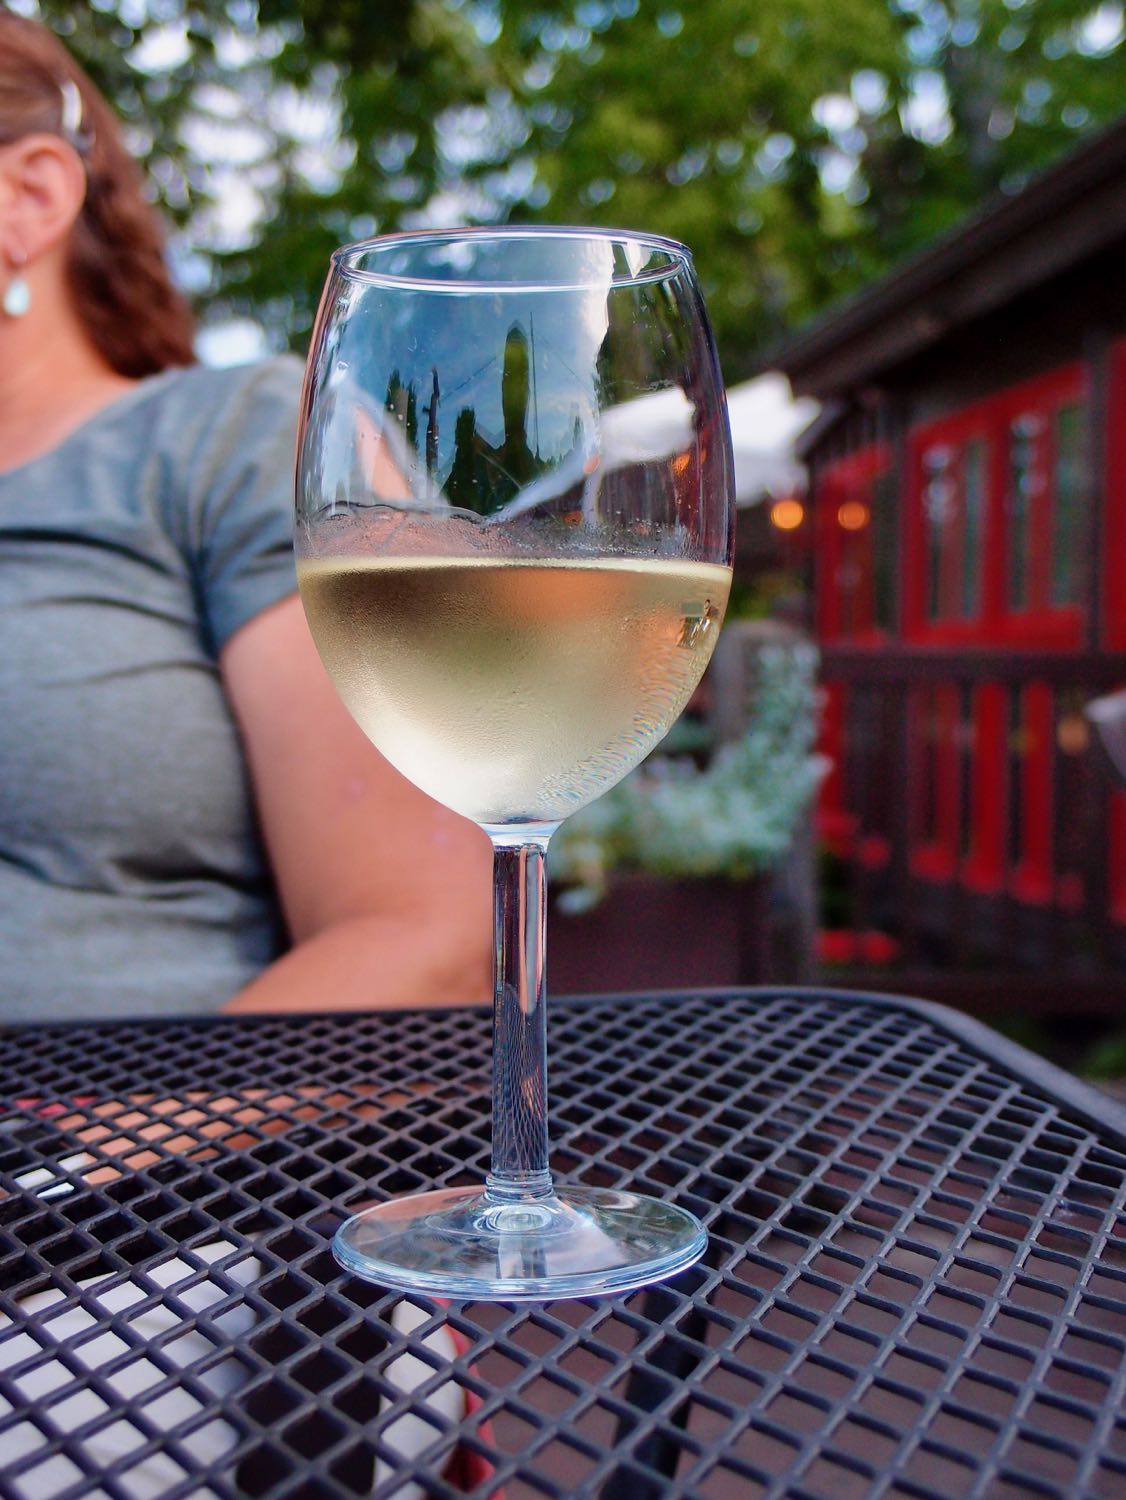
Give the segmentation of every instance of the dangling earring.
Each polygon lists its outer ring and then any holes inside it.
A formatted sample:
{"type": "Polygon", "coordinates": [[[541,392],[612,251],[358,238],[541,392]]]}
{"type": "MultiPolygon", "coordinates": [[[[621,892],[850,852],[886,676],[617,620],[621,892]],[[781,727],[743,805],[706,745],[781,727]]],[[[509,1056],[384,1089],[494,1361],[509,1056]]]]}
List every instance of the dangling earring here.
{"type": "Polygon", "coordinates": [[[28,312],[31,304],[31,292],[28,283],[22,276],[16,275],[11,278],[0,301],[4,313],[13,318],[20,318],[28,312]]]}
{"type": "Polygon", "coordinates": [[[31,305],[31,289],[25,278],[19,273],[27,258],[21,253],[11,255],[15,273],[8,282],[0,302],[4,313],[13,318],[20,318],[28,312],[31,305]]]}

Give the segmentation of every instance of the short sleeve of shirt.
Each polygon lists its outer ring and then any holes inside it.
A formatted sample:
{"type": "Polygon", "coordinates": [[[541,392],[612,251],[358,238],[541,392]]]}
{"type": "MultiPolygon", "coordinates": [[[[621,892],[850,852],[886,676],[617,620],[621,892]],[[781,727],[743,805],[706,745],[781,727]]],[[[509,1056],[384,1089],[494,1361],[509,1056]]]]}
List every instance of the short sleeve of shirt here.
{"type": "Polygon", "coordinates": [[[230,638],[255,615],[293,593],[296,587],[293,547],[293,476],[296,427],[301,385],[301,364],[293,357],[280,357],[237,371],[214,373],[210,398],[216,402],[212,419],[195,435],[207,451],[188,457],[194,480],[189,491],[191,546],[203,626],[209,649],[216,657],[230,638]]]}

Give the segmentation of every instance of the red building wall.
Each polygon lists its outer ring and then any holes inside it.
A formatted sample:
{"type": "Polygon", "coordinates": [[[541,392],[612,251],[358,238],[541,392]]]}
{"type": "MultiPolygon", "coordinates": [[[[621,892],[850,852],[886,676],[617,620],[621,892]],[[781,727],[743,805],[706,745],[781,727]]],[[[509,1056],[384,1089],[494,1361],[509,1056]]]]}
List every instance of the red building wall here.
{"type": "MultiPolygon", "coordinates": [[[[1072,361],[909,427],[898,445],[875,441],[817,467],[814,494],[816,549],[815,621],[820,642],[861,652],[902,648],[1000,658],[1038,652],[1078,661],[1083,653],[1126,651],[1126,338],[1111,348],[1105,383],[1086,361],[1072,361]],[[1091,552],[1099,557],[1099,607],[1091,593],[1091,552]]],[[[1082,684],[1070,687],[1066,670],[1016,685],[978,675],[970,686],[930,680],[906,688],[907,867],[913,877],[985,895],[1004,894],[1025,906],[1074,912],[1097,893],[1108,917],[1126,924],[1126,791],[1110,797],[1105,876],[1093,881],[1075,842],[1056,836],[1069,809],[1060,801],[1075,779],[1059,763],[1087,749],[1082,684]]],[[[849,783],[849,734],[857,688],[829,680],[822,742],[836,767],[825,785],[820,810],[821,831],[834,848],[853,857],[886,844],[885,829],[866,826],[849,783]]]]}

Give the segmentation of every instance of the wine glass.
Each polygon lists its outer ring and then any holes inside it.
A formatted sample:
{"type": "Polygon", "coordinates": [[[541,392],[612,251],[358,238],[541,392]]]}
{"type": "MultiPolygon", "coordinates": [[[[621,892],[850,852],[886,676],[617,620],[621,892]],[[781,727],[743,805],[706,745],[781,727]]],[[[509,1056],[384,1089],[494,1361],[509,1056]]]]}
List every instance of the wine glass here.
{"type": "Polygon", "coordinates": [[[663,237],[585,229],[484,229],[387,235],[335,252],[309,351],[298,448],[296,545],[299,587],[314,640],[341,697],[370,740],[410,781],[486,830],[494,846],[495,979],[492,1160],[486,1183],[395,1198],[348,1219],[333,1246],[346,1269],[384,1286],[458,1299],[526,1300],[614,1293],[647,1284],[691,1265],[707,1244],[703,1226],[687,1211],[631,1192],[554,1184],[547,1165],[544,852],[560,821],[600,795],[643,759],[682,711],[712,653],[730,590],[734,489],[726,406],[712,339],[688,250],[663,237]]]}

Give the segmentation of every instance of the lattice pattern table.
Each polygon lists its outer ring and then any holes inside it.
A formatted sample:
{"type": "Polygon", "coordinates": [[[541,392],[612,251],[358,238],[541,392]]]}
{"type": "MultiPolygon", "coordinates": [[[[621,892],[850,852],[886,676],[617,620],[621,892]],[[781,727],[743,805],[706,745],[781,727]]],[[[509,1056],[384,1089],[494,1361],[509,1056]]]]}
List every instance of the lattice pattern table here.
{"type": "Polygon", "coordinates": [[[370,1197],[481,1177],[487,1163],[489,1018],[481,1010],[12,1029],[0,1034],[0,1494],[25,1500],[412,1497],[627,1497],[631,1500],[804,1500],[1126,1496],[1126,1112],[972,1023],[923,1004],[821,992],[750,992],[558,1002],[551,1023],[554,1167],[580,1180],[665,1194],[702,1215],[712,1236],[705,1260],[664,1287],[611,1300],[511,1307],[410,1302],[342,1274],[327,1249],[339,1217],[370,1197]]]}

